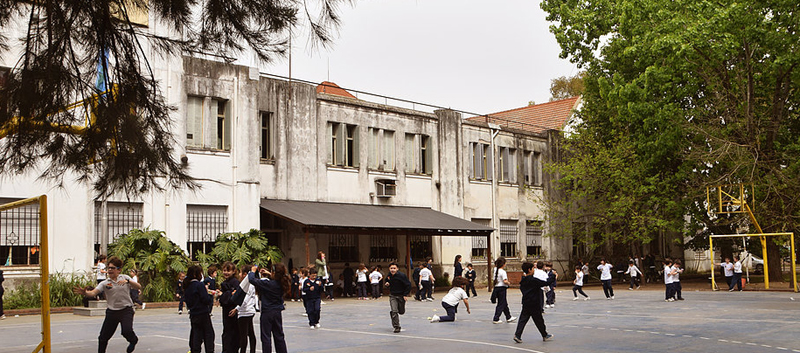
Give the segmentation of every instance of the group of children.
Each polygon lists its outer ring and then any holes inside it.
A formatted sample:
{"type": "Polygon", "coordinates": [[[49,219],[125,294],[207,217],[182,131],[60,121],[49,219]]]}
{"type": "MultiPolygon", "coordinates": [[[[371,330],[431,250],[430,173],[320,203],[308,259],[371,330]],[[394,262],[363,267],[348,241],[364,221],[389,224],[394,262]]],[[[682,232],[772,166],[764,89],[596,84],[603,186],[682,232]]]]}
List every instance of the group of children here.
{"type": "Polygon", "coordinates": [[[681,264],[681,261],[676,259],[674,262],[667,257],[664,261],[664,281],[666,289],[665,292],[665,302],[672,302],[678,300],[684,300],[682,297],[682,287],[680,281],[680,275],[683,271],[681,264]]]}

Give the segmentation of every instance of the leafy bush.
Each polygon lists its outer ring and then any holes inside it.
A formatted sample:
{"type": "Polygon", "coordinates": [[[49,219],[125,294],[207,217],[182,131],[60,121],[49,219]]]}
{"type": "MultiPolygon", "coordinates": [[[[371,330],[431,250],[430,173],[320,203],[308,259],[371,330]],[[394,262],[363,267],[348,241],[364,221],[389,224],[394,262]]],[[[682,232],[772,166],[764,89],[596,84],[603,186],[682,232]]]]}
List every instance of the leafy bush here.
{"type": "Polygon", "coordinates": [[[120,257],[123,261],[123,273],[127,274],[130,269],[136,269],[140,271],[139,282],[143,287],[142,292],[142,299],[148,301],[167,301],[174,300],[174,286],[179,272],[186,271],[191,261],[184,251],[176,244],[167,238],[163,231],[146,229],[142,230],[134,229],[119,238],[109,246],[109,255],[120,257]]]}
{"type": "MultiPolygon", "coordinates": [[[[77,306],[82,305],[82,298],[72,292],[73,286],[83,287],[96,284],[96,282],[85,275],[56,273],[50,275],[50,307],[77,306]]],[[[4,307],[7,309],[16,309],[37,308],[41,308],[41,294],[40,283],[37,279],[23,282],[13,290],[4,296],[4,307]]]]}
{"type": "Polygon", "coordinates": [[[214,247],[209,254],[197,253],[197,257],[199,261],[204,269],[213,264],[219,264],[229,260],[238,266],[249,264],[262,265],[281,261],[283,254],[277,246],[269,245],[264,233],[256,229],[252,229],[246,233],[237,232],[221,234],[216,240],[214,247]]]}

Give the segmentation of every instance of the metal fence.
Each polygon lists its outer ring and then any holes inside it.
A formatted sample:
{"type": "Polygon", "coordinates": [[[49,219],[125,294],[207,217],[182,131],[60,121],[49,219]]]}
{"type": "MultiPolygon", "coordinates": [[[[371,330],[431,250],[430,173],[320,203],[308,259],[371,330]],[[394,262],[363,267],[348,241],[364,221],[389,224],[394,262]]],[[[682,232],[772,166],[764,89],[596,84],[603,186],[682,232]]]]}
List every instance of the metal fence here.
{"type": "MultiPolygon", "coordinates": [[[[38,203],[23,206],[7,210],[0,212],[0,263],[7,265],[35,265],[39,264],[39,255],[40,235],[39,218],[40,216],[38,203]]],[[[0,198],[0,204],[3,204],[19,200],[17,199],[0,198]]]]}
{"type": "Polygon", "coordinates": [[[197,252],[207,253],[211,251],[218,236],[228,231],[228,219],[227,206],[209,206],[187,205],[187,249],[192,259],[196,260],[197,252]]]}

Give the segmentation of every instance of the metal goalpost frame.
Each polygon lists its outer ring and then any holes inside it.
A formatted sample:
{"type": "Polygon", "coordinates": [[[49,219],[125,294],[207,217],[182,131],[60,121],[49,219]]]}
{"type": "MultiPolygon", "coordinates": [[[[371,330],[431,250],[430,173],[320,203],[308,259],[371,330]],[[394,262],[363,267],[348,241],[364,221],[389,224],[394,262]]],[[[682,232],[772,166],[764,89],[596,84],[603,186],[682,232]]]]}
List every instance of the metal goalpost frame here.
{"type": "Polygon", "coordinates": [[[4,211],[32,204],[39,203],[39,209],[40,252],[40,273],[41,295],[42,301],[41,306],[42,328],[42,339],[32,353],[36,353],[41,351],[45,353],[51,353],[50,307],[49,268],[49,248],[47,220],[47,195],[38,196],[0,205],[0,211],[4,211]]]}
{"type": "Polygon", "coordinates": [[[764,264],[764,277],[765,289],[769,289],[768,259],[766,245],[766,237],[771,236],[789,236],[790,240],[791,262],[791,267],[794,292],[798,292],[796,265],[796,260],[794,238],[794,232],[785,232],[783,233],[766,233],[744,234],[712,235],[709,237],[711,270],[712,290],[716,290],[717,286],[715,281],[714,258],[714,251],[713,240],[716,238],[743,237],[759,237],[762,245],[762,253],[764,264]]]}

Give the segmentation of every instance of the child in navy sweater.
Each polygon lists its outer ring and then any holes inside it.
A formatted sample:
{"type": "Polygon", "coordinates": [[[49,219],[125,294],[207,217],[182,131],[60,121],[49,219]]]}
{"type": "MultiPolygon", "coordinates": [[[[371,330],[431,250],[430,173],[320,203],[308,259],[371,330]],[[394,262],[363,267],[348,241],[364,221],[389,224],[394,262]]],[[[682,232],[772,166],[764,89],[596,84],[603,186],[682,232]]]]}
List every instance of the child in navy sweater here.
{"type": "Polygon", "coordinates": [[[214,353],[214,339],[215,335],[210,315],[210,308],[213,301],[213,297],[209,293],[205,286],[201,281],[202,277],[202,268],[196,265],[194,265],[188,268],[185,281],[189,281],[185,286],[184,297],[185,302],[189,311],[191,327],[189,344],[190,348],[190,353],[200,353],[203,344],[207,353],[214,353]]]}
{"type": "Polygon", "coordinates": [[[319,320],[320,320],[321,304],[321,293],[323,289],[321,281],[317,277],[317,271],[310,267],[309,272],[309,276],[303,285],[303,289],[302,290],[305,295],[306,310],[308,317],[310,329],[316,329],[320,327],[319,320]]]}
{"type": "Polygon", "coordinates": [[[545,308],[554,308],[555,304],[555,290],[554,290],[557,285],[557,273],[552,269],[553,263],[547,260],[544,265],[544,269],[548,276],[548,283],[553,282],[548,285],[549,289],[546,294],[546,301],[545,308]]]}
{"type": "MultiPolygon", "coordinates": [[[[522,263],[522,270],[524,274],[520,282],[520,289],[522,293],[522,309],[513,339],[517,343],[522,343],[521,337],[525,327],[529,318],[532,318],[544,341],[552,339],[553,335],[547,333],[541,309],[541,305],[542,287],[551,285],[555,277],[549,277],[547,281],[543,281],[533,276],[534,270],[533,264],[529,262],[522,263]]],[[[558,276],[554,269],[553,272],[558,276]]]]}

